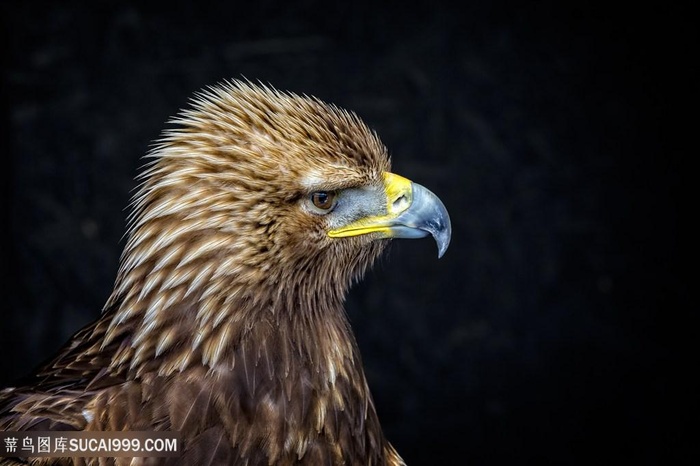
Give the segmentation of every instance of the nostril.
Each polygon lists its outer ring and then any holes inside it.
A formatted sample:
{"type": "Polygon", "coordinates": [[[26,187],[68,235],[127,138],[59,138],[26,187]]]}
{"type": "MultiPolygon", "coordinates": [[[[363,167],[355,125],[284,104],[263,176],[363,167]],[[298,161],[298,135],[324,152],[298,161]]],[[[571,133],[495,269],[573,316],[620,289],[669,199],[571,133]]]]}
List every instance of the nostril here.
{"type": "Polygon", "coordinates": [[[396,209],[400,209],[407,201],[407,196],[402,194],[402,195],[397,198],[393,203],[393,208],[396,209]]]}

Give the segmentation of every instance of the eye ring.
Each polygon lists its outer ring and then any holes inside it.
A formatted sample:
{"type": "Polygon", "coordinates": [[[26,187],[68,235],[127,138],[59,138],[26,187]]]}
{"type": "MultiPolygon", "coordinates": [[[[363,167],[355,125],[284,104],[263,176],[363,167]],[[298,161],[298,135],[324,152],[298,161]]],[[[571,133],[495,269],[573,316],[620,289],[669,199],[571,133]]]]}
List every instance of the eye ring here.
{"type": "Polygon", "coordinates": [[[337,202],[337,193],[330,191],[318,191],[311,193],[310,198],[311,202],[315,208],[324,213],[330,212],[335,206],[337,202]]]}

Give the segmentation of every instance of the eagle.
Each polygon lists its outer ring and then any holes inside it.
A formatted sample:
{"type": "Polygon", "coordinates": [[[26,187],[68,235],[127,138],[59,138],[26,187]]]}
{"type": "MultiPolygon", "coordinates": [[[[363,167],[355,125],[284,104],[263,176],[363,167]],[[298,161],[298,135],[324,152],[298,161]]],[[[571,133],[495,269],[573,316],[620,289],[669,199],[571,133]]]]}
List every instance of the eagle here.
{"type": "Polygon", "coordinates": [[[195,93],[187,108],[174,117],[147,155],[128,219],[128,227],[114,287],[98,319],[75,334],[53,358],[16,386],[0,390],[0,431],[174,431],[180,434],[182,450],[178,458],[4,458],[5,464],[100,464],[261,465],[403,465],[402,459],[383,434],[362,366],[360,353],[343,307],[346,295],[393,238],[434,237],[441,257],[451,241],[450,219],[444,204],[429,189],[391,172],[388,152],[376,134],[353,113],[311,97],[248,81],[229,80],[195,93]]]}

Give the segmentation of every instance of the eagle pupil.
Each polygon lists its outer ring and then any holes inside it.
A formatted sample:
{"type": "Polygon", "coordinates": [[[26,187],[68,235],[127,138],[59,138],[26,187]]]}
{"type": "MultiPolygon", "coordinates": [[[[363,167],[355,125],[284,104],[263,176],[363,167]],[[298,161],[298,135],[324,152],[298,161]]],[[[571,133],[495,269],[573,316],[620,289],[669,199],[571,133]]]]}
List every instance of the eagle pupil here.
{"type": "Polygon", "coordinates": [[[323,191],[319,191],[313,193],[311,197],[314,205],[316,207],[323,210],[328,210],[333,207],[334,201],[334,197],[333,193],[323,191]]]}

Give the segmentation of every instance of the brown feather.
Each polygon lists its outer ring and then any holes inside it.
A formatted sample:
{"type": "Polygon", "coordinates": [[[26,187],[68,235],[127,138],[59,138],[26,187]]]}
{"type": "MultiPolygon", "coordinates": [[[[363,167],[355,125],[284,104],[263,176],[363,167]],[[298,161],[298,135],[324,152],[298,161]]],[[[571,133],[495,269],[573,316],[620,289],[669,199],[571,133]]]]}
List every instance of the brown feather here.
{"type": "MultiPolygon", "coordinates": [[[[181,459],[149,459],[153,464],[310,465],[396,465],[403,463],[382,433],[361,364],[359,352],[343,310],[344,295],[383,249],[385,242],[359,237],[329,240],[322,217],[304,213],[297,202],[313,187],[328,190],[382,183],[382,173],[390,169],[386,150],[375,135],[353,114],[316,100],[246,83],[230,82],[197,95],[191,108],[180,114],[152,152],[133,206],[126,243],[113,292],[100,319],[76,334],[53,361],[38,371],[28,384],[0,392],[0,430],[180,430],[185,448],[181,459]]],[[[141,459],[121,459],[114,464],[140,464],[141,459]]],[[[86,460],[88,464],[113,464],[104,459],[86,460]]]]}

